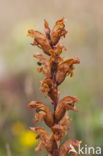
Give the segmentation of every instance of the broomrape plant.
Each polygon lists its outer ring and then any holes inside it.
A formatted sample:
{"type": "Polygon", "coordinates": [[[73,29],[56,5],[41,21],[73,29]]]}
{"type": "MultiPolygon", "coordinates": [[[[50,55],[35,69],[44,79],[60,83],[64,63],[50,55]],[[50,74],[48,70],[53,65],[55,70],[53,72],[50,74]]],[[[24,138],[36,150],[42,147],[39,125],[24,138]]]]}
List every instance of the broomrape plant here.
{"type": "MultiPolygon", "coordinates": [[[[28,36],[32,37],[33,41],[32,45],[35,46],[39,47],[45,53],[41,54],[37,53],[33,56],[38,59],[38,67],[39,65],[38,71],[43,73],[45,77],[40,83],[41,83],[41,85],[40,89],[45,95],[49,97],[50,101],[50,102],[53,106],[54,110],[53,112],[41,101],[31,101],[28,105],[29,108],[32,108],[36,110],[35,118],[35,122],[37,122],[40,118],[40,121],[44,121],[47,126],[51,129],[51,134],[49,134],[47,130],[45,128],[41,127],[30,127],[30,129],[34,132],[36,132],[40,141],[39,145],[37,146],[35,150],[38,151],[44,149],[42,148],[46,148],[48,155],[46,156],[67,156],[69,151],[71,150],[71,144],[75,149],[80,145],[81,141],[69,139],[61,145],[61,140],[65,137],[67,133],[66,132],[69,128],[68,124],[71,122],[71,118],[69,118],[68,113],[68,111],[77,111],[74,104],[78,102],[78,98],[74,96],[67,96],[62,99],[60,99],[60,93],[58,88],[61,83],[65,80],[66,76],[68,76],[72,77],[73,75],[74,68],[74,64],[79,64],[80,62],[79,58],[78,57],[65,60],[61,57],[61,54],[64,48],[65,51],[66,49],[62,44],[60,41],[61,37],[65,37],[67,33],[66,29],[65,31],[64,17],[56,22],[52,30],[50,28],[48,23],[45,19],[44,22],[44,28],[45,34],[42,34],[41,32],[33,30],[28,30],[28,36]],[[46,58],[45,55],[43,54],[49,55],[46,58]]],[[[78,155],[74,152],[71,153],[75,156],[78,155]]]]}

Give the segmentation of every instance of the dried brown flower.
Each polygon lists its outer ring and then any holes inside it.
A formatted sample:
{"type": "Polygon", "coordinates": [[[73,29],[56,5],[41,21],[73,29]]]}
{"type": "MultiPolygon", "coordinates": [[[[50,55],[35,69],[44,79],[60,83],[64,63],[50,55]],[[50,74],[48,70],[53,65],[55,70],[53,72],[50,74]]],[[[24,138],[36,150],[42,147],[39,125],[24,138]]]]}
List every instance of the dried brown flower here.
{"type": "MultiPolygon", "coordinates": [[[[75,140],[68,140],[60,147],[60,151],[59,156],[66,156],[71,149],[70,145],[71,145],[76,149],[79,145],[80,143],[81,145],[81,141],[75,140]]],[[[77,156],[77,154],[75,153],[71,153],[75,156],[77,156]]]]}
{"type": "Polygon", "coordinates": [[[52,126],[54,122],[53,118],[53,114],[49,108],[43,103],[41,102],[33,101],[28,104],[29,108],[35,108],[37,113],[35,114],[37,115],[35,115],[37,122],[40,117],[41,121],[43,121],[44,120],[46,124],[50,127],[52,126]]]}
{"type": "Polygon", "coordinates": [[[58,20],[55,25],[51,33],[51,44],[53,45],[57,44],[61,37],[64,36],[64,38],[67,32],[65,29],[64,18],[63,18],[59,20],[58,20]]]}
{"type": "Polygon", "coordinates": [[[67,110],[71,110],[76,111],[78,110],[74,107],[74,103],[77,102],[78,102],[78,98],[71,96],[66,96],[68,97],[64,97],[58,104],[55,111],[55,119],[58,121],[62,119],[66,111],[67,110]]]}
{"type": "Polygon", "coordinates": [[[51,48],[48,38],[43,34],[41,32],[32,30],[29,30],[28,32],[28,36],[32,37],[33,39],[34,37],[34,43],[33,41],[32,45],[35,45],[42,49],[47,55],[50,55],[49,51],[51,48]]]}
{"type": "MultiPolygon", "coordinates": [[[[77,57],[73,59],[64,60],[61,56],[63,49],[66,50],[66,48],[62,45],[60,41],[61,37],[65,37],[67,33],[66,29],[65,31],[64,17],[56,22],[52,30],[50,28],[48,23],[45,19],[44,22],[44,28],[45,34],[42,34],[41,32],[33,30],[29,30],[28,32],[28,36],[32,37],[34,40],[32,44],[33,46],[37,46],[41,49],[43,50],[44,54],[48,55],[48,57],[46,57],[42,54],[37,53],[33,55],[33,56],[39,60],[38,63],[38,67],[39,65],[38,71],[43,73],[45,77],[44,80],[41,81],[41,85],[40,89],[45,95],[49,97],[50,101],[54,108],[54,112],[53,112],[42,102],[35,101],[31,101],[28,106],[30,107],[28,108],[33,108],[36,110],[35,117],[35,121],[38,121],[40,118],[40,121],[44,121],[46,125],[50,128],[51,132],[49,135],[48,131],[44,128],[40,127],[31,127],[30,129],[38,134],[38,138],[40,139],[40,142],[36,149],[36,151],[42,150],[44,147],[48,151],[48,155],[46,156],[67,156],[69,151],[71,150],[70,144],[71,145],[75,148],[79,146],[78,145],[82,142],[75,140],[70,140],[66,141],[62,146],[61,143],[62,139],[65,137],[69,128],[69,124],[72,120],[68,115],[68,111],[72,110],[73,111],[77,111],[75,104],[79,101],[77,97],[71,96],[67,96],[60,100],[59,101],[60,93],[58,87],[65,79],[67,75],[73,76],[74,64],[79,64],[80,62],[79,58],[77,57]]],[[[75,156],[78,155],[75,153],[71,153],[75,156]]]]}

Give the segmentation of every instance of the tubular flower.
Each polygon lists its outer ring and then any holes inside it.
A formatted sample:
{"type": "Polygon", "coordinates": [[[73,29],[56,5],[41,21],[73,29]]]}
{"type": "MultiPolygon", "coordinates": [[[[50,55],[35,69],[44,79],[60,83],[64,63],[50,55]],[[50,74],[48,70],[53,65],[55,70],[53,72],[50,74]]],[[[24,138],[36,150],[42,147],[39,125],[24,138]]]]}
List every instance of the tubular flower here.
{"type": "Polygon", "coordinates": [[[52,45],[53,45],[57,44],[61,37],[64,36],[64,38],[67,32],[65,29],[64,18],[63,18],[59,20],[58,20],[54,26],[54,27],[51,33],[51,41],[52,45]]]}
{"type": "Polygon", "coordinates": [[[68,97],[64,97],[58,104],[55,111],[55,119],[59,121],[61,118],[62,120],[62,118],[64,115],[66,111],[66,110],[70,110],[77,111],[77,110],[74,106],[75,102],[78,102],[78,98],[71,96],[66,96],[68,97]]]}
{"type": "Polygon", "coordinates": [[[58,66],[58,71],[56,75],[56,81],[58,85],[62,83],[67,75],[70,75],[71,78],[73,75],[74,66],[72,65],[77,64],[81,63],[80,62],[79,58],[74,58],[76,59],[70,59],[63,62],[58,66]]]}
{"type": "Polygon", "coordinates": [[[55,143],[54,135],[53,134],[49,135],[49,134],[44,128],[40,127],[31,127],[30,129],[38,134],[38,136],[40,139],[41,140],[40,143],[36,149],[36,151],[38,151],[42,149],[44,146],[47,150],[47,151],[51,153],[53,149],[53,148],[57,148],[56,141],[55,143]]]}
{"type": "MultiPolygon", "coordinates": [[[[67,96],[60,100],[60,93],[58,87],[65,79],[68,74],[71,78],[73,76],[74,66],[75,64],[79,64],[81,60],[77,57],[65,60],[63,58],[61,55],[63,50],[67,50],[66,49],[62,44],[60,41],[61,37],[66,37],[64,36],[68,33],[65,29],[65,23],[64,25],[65,19],[63,18],[56,22],[52,30],[50,28],[48,23],[45,19],[44,22],[44,30],[45,34],[42,33],[38,31],[33,30],[29,30],[28,32],[28,36],[32,37],[33,41],[32,45],[35,46],[39,47],[45,53],[41,54],[37,53],[33,55],[38,61],[37,63],[39,67],[38,71],[43,73],[45,77],[40,83],[40,90],[48,97],[49,97],[51,103],[54,108],[52,112],[43,102],[37,101],[31,101],[27,107],[32,108],[36,110],[35,117],[35,121],[38,121],[40,118],[40,121],[44,121],[46,125],[50,128],[50,135],[48,132],[45,128],[39,127],[32,127],[30,128],[33,132],[37,134],[37,139],[38,137],[40,141],[38,147],[37,145],[36,151],[42,150],[44,147],[48,151],[48,155],[46,156],[67,156],[71,149],[71,144],[74,148],[78,147],[78,145],[82,142],[75,140],[70,140],[66,141],[62,146],[61,143],[62,139],[65,137],[69,128],[69,124],[72,120],[68,115],[68,111],[77,111],[75,104],[79,101],[77,97],[71,96],[67,96]],[[48,55],[49,56],[45,57],[45,54],[48,55]]],[[[72,152],[73,156],[77,154],[72,152]]]]}
{"type": "Polygon", "coordinates": [[[53,114],[49,108],[43,103],[41,102],[33,101],[31,102],[30,102],[28,106],[30,107],[28,108],[35,108],[37,113],[37,114],[35,115],[37,122],[40,116],[42,122],[43,119],[44,120],[46,124],[50,127],[52,126],[54,122],[53,119],[53,114]]]}

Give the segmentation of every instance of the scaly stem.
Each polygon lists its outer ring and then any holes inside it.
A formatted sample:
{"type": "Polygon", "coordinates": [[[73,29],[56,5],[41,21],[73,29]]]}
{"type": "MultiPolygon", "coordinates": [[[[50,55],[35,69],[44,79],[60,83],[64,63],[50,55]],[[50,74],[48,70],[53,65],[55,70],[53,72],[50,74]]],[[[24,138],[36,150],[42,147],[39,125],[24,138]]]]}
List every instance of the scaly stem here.
{"type": "MultiPolygon", "coordinates": [[[[53,102],[54,110],[54,124],[55,122],[55,112],[58,102],[58,86],[56,82],[56,77],[57,67],[58,63],[57,65],[54,61],[53,64],[53,65],[51,69],[52,77],[52,82],[54,83],[56,91],[56,96],[53,102]]],[[[58,145],[56,149],[53,149],[52,156],[59,156],[59,152],[58,145]]]]}

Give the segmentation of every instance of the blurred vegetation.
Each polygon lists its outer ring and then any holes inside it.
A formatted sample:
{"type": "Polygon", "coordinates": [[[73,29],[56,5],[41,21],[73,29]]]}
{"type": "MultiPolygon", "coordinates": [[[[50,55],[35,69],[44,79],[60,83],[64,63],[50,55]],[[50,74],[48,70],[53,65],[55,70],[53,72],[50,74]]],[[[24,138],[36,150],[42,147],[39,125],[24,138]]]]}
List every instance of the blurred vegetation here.
{"type": "Polygon", "coordinates": [[[34,147],[38,141],[36,138],[36,134],[31,134],[33,133],[29,131],[29,127],[35,123],[32,123],[33,117],[34,112],[33,112],[27,108],[27,104],[32,100],[39,100],[43,101],[47,104],[52,108],[48,101],[39,90],[40,82],[43,78],[43,75],[37,72],[37,64],[35,59],[31,56],[36,52],[41,51],[36,48],[32,47],[29,43],[31,43],[31,39],[27,37],[27,30],[33,28],[39,30],[43,32],[43,20],[45,17],[52,26],[57,19],[63,17],[63,16],[67,18],[66,27],[68,33],[64,42],[68,50],[63,55],[65,58],[77,56],[81,59],[81,64],[76,67],[73,78],[67,78],[64,83],[60,87],[61,97],[68,95],[72,95],[77,96],[80,100],[78,105],[79,113],[74,113],[70,112],[70,117],[72,117],[73,121],[71,124],[71,128],[68,134],[68,138],[76,138],[83,141],[83,144],[87,144],[89,146],[103,146],[103,103],[102,105],[103,97],[103,68],[102,70],[103,62],[103,19],[103,0],[90,0],[92,1],[86,0],[87,1],[81,0],[76,1],[64,0],[54,0],[46,1],[48,0],[39,1],[41,0],[35,1],[37,0],[23,1],[17,0],[4,1],[0,0],[0,23],[1,27],[0,32],[0,156],[34,156],[32,155],[40,156],[38,155],[45,156],[46,151],[35,153],[34,151],[34,147]]]}

